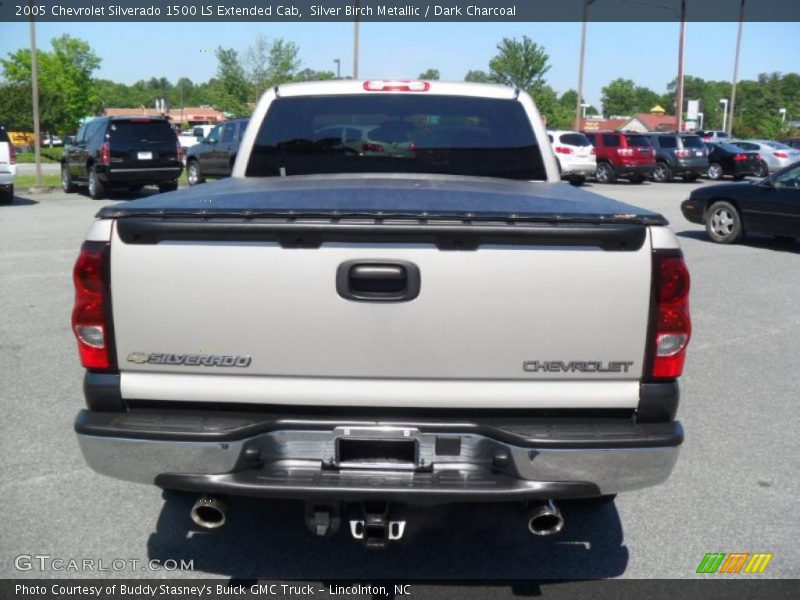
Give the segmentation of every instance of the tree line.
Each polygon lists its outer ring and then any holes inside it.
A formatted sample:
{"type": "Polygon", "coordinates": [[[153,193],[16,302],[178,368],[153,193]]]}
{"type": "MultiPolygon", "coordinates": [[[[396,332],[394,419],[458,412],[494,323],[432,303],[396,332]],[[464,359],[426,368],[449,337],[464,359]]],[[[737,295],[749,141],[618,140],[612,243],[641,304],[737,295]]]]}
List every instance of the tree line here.
{"type": "MultiPolygon", "coordinates": [[[[153,107],[156,99],[164,98],[169,108],[209,105],[231,116],[246,115],[263,92],[275,85],[288,82],[333,79],[336,73],[303,68],[297,44],[279,38],[271,40],[260,34],[244,52],[222,47],[215,49],[217,69],[214,77],[204,82],[194,82],[185,76],[174,83],[163,77],[123,84],[93,76],[102,62],[86,41],[64,35],[53,39],[49,51],[38,50],[41,125],[43,131],[62,134],[74,131],[81,119],[88,115],[101,113],[104,107],[126,108],[153,107]]],[[[571,89],[559,95],[547,82],[546,76],[551,69],[550,58],[545,49],[527,36],[521,38],[502,38],[485,70],[469,70],[463,78],[469,82],[489,82],[519,87],[532,95],[550,127],[568,129],[573,126],[577,92],[571,89]]],[[[763,73],[755,81],[743,80],[738,83],[734,136],[777,138],[790,133],[778,110],[784,108],[790,120],[800,118],[800,73],[763,73]]],[[[3,77],[0,87],[0,113],[7,129],[31,131],[32,127],[31,86],[31,58],[29,49],[21,49],[0,60],[3,77]]],[[[676,79],[669,83],[665,93],[659,93],[625,78],[616,78],[602,89],[602,115],[607,116],[646,113],[655,105],[661,105],[668,114],[675,114],[676,79]]],[[[684,99],[699,99],[706,129],[721,129],[723,119],[720,98],[731,98],[731,84],[687,75],[684,80],[684,99]]],[[[431,68],[419,74],[420,79],[437,80],[441,76],[437,69],[431,68]]],[[[601,114],[595,106],[588,106],[586,115],[601,114]]]]}

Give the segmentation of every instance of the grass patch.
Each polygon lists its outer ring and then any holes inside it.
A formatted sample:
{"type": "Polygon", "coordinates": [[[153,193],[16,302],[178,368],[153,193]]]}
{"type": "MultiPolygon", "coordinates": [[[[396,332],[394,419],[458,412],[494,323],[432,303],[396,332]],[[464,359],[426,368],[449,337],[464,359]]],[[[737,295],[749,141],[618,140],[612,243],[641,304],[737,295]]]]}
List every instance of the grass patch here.
{"type": "MultiPolygon", "coordinates": [[[[19,175],[16,179],[15,184],[16,190],[23,190],[31,187],[35,185],[35,175],[19,175]]],[[[61,186],[61,181],[60,174],[42,174],[42,185],[47,186],[61,186]]]]}
{"type": "MultiPolygon", "coordinates": [[[[41,148],[41,159],[42,163],[59,163],[62,155],[61,149],[41,148]]],[[[30,164],[35,163],[35,156],[33,152],[17,152],[17,162],[19,163],[30,164]]]]}

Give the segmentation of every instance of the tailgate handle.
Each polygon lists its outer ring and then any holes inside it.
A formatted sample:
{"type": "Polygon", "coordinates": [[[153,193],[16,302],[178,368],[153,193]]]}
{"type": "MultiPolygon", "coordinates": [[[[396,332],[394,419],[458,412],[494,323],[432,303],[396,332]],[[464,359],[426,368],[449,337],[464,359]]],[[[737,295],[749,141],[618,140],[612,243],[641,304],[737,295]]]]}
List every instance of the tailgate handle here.
{"type": "Polygon", "coordinates": [[[400,302],[413,300],[419,295],[420,287],[420,276],[418,267],[412,263],[405,261],[369,259],[348,261],[338,266],[336,280],[337,291],[340,296],[349,300],[369,302],[400,302]]]}

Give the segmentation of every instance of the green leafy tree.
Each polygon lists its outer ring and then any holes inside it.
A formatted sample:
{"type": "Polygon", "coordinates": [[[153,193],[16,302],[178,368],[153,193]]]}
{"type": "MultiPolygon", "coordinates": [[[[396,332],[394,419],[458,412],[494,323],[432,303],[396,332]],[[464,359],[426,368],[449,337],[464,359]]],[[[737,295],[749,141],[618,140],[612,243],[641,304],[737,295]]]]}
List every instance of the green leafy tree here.
{"type": "Polygon", "coordinates": [[[294,75],[291,81],[296,81],[300,82],[305,81],[315,81],[332,80],[336,78],[336,74],[332,71],[326,70],[318,71],[308,68],[306,68],[294,75]]]}
{"type": "Polygon", "coordinates": [[[510,38],[504,38],[497,46],[498,53],[489,61],[490,75],[491,79],[495,82],[516,87],[531,93],[542,89],[545,83],[544,76],[549,69],[548,62],[549,58],[544,49],[527,36],[523,36],[521,41],[510,38]]]}
{"type": "Polygon", "coordinates": [[[465,82],[482,83],[491,83],[492,81],[490,74],[482,70],[471,70],[466,73],[464,80],[465,82]]]}
{"type": "Polygon", "coordinates": [[[32,110],[32,92],[30,83],[5,83],[0,85],[0,111],[1,121],[7,130],[14,131],[33,131],[32,110]]]}
{"type": "Polygon", "coordinates": [[[439,69],[429,68],[418,75],[418,79],[423,80],[440,80],[440,74],[439,69]]]}
{"type": "MultiPolygon", "coordinates": [[[[39,70],[40,108],[40,119],[43,130],[61,134],[74,131],[81,119],[91,113],[98,102],[92,77],[93,72],[100,66],[101,61],[86,42],[66,34],[51,40],[52,52],[37,51],[39,70]]],[[[7,59],[0,60],[5,78],[9,83],[20,85],[31,85],[31,55],[29,49],[21,49],[8,55],[7,59]]]]}
{"type": "Polygon", "coordinates": [[[212,97],[214,105],[223,112],[236,116],[248,114],[247,105],[251,88],[246,75],[245,70],[240,61],[238,53],[234,49],[219,47],[216,51],[216,57],[218,61],[217,76],[212,91],[212,97]]]}
{"type": "MultiPolygon", "coordinates": [[[[663,102],[663,97],[648,88],[636,85],[634,81],[629,79],[619,78],[610,82],[606,87],[602,88],[603,115],[607,117],[614,115],[624,115],[628,116],[638,113],[647,113],[656,105],[663,102]]],[[[663,107],[668,113],[672,112],[673,104],[663,107]]]]}
{"type": "Polygon", "coordinates": [[[252,96],[256,102],[264,91],[276,85],[296,80],[302,62],[299,58],[299,48],[294,42],[287,42],[280,38],[276,39],[270,43],[266,36],[259,34],[254,42],[244,54],[243,62],[250,82],[252,86],[252,96]]]}

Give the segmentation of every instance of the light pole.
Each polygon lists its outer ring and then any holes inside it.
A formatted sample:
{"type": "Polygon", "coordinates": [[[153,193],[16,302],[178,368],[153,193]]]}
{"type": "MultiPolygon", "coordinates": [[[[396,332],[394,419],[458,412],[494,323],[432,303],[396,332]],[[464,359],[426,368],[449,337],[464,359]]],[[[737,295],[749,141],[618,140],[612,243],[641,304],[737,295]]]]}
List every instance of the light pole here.
{"type": "MultiPolygon", "coordinates": [[[[42,189],[41,159],[40,144],[40,125],[39,102],[38,71],[38,60],[36,44],[36,40],[35,23],[32,10],[31,10],[30,29],[31,59],[32,104],[33,114],[34,140],[35,172],[35,184],[33,189],[38,191],[42,189]]],[[[33,4],[31,0],[30,5],[32,8],[33,4]]]]}
{"type": "Polygon", "coordinates": [[[699,123],[697,129],[697,130],[701,131],[703,130],[704,114],[703,112],[698,112],[699,123]]]}
{"type": "Polygon", "coordinates": [[[727,122],[728,104],[728,99],[723,98],[719,100],[720,103],[724,105],[723,119],[722,130],[724,131],[728,131],[726,127],[727,122]]]}
{"type": "Polygon", "coordinates": [[[782,123],[785,123],[787,110],[786,108],[780,108],[779,111],[778,111],[781,116],[781,119],[782,123]]]}
{"type": "Polygon", "coordinates": [[[744,12],[745,4],[745,0],[741,0],[740,9],[738,30],[735,57],[730,106],[730,117],[728,120],[728,129],[726,130],[731,136],[733,127],[737,84],[739,59],[742,33],[744,12]]]}
{"type": "Polygon", "coordinates": [[[586,114],[586,110],[590,105],[586,103],[582,103],[580,104],[582,111],[582,118],[584,118],[585,120],[586,114]]]}
{"type": "Polygon", "coordinates": [[[332,61],[336,64],[336,78],[339,79],[341,78],[340,73],[341,59],[337,58],[332,61]]]}
{"type": "Polygon", "coordinates": [[[686,0],[681,0],[680,17],[679,49],[678,62],[678,73],[676,95],[677,131],[680,133],[683,129],[683,111],[684,81],[683,69],[684,63],[684,53],[686,22],[685,16],[686,6],[686,0]]]}
{"type": "Polygon", "coordinates": [[[353,51],[353,79],[358,79],[359,65],[359,22],[360,0],[356,0],[356,13],[354,19],[354,28],[353,51]]]}
{"type": "Polygon", "coordinates": [[[581,35],[578,83],[574,128],[576,131],[580,130],[581,112],[583,97],[582,99],[584,72],[585,52],[585,47],[588,13],[588,7],[596,0],[584,0],[583,7],[583,15],[581,35]]]}

